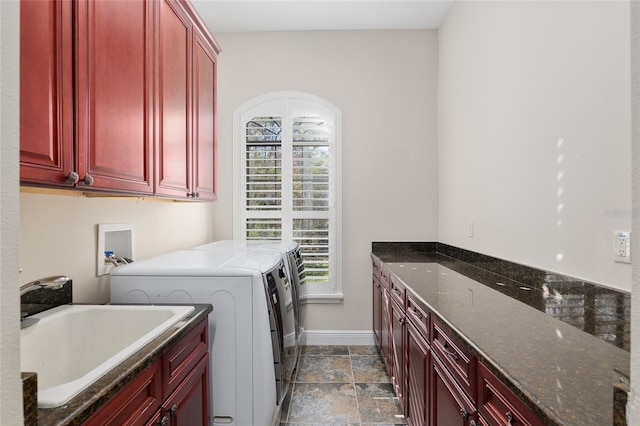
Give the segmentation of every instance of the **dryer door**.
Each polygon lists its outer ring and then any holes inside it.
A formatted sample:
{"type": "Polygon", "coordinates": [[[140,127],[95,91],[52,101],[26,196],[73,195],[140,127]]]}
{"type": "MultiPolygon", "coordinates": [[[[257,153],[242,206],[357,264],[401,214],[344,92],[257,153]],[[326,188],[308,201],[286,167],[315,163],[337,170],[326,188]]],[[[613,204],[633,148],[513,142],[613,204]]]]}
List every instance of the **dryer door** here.
{"type": "Polygon", "coordinates": [[[270,312],[271,331],[278,404],[282,402],[288,390],[298,354],[294,309],[294,301],[291,294],[291,288],[284,270],[284,265],[281,260],[278,266],[265,274],[264,280],[270,312]]]}

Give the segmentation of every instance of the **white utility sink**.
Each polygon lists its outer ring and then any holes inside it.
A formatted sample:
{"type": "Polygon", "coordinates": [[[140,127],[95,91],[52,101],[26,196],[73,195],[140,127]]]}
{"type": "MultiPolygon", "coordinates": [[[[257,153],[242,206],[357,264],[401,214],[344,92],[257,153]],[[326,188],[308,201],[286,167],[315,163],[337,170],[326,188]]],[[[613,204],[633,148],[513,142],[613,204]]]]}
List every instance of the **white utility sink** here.
{"type": "Polygon", "coordinates": [[[37,323],[21,330],[21,372],[37,372],[38,400],[38,407],[45,408],[57,407],[64,404],[156,337],[171,327],[195,309],[191,306],[96,305],[63,305],[30,317],[40,319],[37,323]]]}

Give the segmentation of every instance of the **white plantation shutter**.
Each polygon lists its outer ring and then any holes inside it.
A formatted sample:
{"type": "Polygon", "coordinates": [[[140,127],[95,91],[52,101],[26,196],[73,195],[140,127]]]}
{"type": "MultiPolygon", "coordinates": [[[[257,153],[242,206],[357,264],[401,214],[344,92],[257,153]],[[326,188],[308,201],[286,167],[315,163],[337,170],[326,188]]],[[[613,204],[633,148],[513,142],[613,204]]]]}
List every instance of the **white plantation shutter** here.
{"type": "Polygon", "coordinates": [[[341,299],[340,270],[340,207],[339,203],[340,163],[340,114],[336,109],[320,99],[307,95],[285,93],[256,99],[237,110],[234,116],[236,132],[234,139],[236,143],[236,186],[234,239],[272,239],[294,240],[299,243],[306,271],[301,290],[301,298],[326,302],[341,299]]]}

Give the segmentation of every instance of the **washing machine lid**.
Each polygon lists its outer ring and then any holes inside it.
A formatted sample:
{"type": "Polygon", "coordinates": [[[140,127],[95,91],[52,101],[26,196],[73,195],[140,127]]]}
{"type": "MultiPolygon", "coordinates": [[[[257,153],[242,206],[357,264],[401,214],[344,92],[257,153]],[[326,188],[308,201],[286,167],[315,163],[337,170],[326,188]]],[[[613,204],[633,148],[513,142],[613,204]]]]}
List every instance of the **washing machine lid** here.
{"type": "Polygon", "coordinates": [[[111,276],[251,276],[257,273],[264,273],[274,268],[282,258],[276,253],[237,251],[213,251],[181,250],[138,261],[115,268],[111,271],[111,276]]]}
{"type": "Polygon", "coordinates": [[[274,250],[282,252],[289,252],[294,250],[298,247],[298,243],[294,241],[282,240],[220,240],[217,241],[194,247],[195,250],[274,250]]]}

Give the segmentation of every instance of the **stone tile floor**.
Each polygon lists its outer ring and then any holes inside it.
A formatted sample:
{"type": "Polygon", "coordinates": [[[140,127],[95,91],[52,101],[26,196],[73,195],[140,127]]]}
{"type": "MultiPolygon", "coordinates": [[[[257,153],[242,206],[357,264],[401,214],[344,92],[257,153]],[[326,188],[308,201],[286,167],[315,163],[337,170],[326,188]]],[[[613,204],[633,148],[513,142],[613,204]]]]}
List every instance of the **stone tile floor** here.
{"type": "Polygon", "coordinates": [[[283,404],[280,420],[280,426],[392,426],[406,424],[382,360],[375,346],[304,346],[302,350],[290,390],[283,404]]]}

